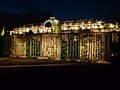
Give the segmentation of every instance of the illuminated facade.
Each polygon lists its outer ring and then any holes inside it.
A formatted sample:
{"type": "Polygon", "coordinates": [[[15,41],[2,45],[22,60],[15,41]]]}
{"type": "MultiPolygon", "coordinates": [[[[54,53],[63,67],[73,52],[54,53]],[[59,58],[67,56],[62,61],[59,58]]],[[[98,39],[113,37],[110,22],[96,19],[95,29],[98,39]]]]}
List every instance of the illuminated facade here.
{"type": "Polygon", "coordinates": [[[106,23],[101,20],[101,21],[94,20],[96,21],[90,20],[81,20],[77,21],[65,21],[61,26],[62,30],[77,30],[82,29],[80,30],[91,29],[106,29],[104,28],[108,29],[112,29],[115,28],[115,25],[111,23],[106,23]]]}
{"type": "MultiPolygon", "coordinates": [[[[39,59],[44,59],[63,60],[69,60],[86,62],[89,61],[102,61],[109,60],[112,53],[110,50],[110,43],[113,42],[111,38],[111,35],[113,35],[109,32],[116,31],[114,30],[119,31],[119,28],[115,28],[117,27],[113,24],[111,23],[106,23],[102,21],[92,20],[86,20],[66,21],[60,21],[56,19],[54,18],[56,17],[49,17],[51,18],[46,21],[38,25],[30,24],[32,25],[27,25],[22,27],[16,28],[12,31],[10,32],[11,36],[11,57],[35,57],[39,59]],[[84,31],[88,30],[91,32],[81,32],[73,33],[61,32],[58,30],[65,31],[84,31]],[[29,34],[30,31],[34,32],[31,34],[29,34]]],[[[114,36],[119,37],[118,33],[114,36]]],[[[117,40],[120,38],[116,39],[117,40]]]]}
{"type": "MultiPolygon", "coordinates": [[[[60,22],[60,24],[61,30],[65,31],[66,30],[84,30],[88,29],[94,32],[110,32],[115,30],[118,31],[120,30],[118,28],[117,30],[115,24],[111,23],[105,23],[104,21],[100,20],[101,21],[94,20],[90,19],[92,20],[80,20],[64,21],[60,22]]],[[[24,34],[25,32],[29,32],[31,30],[34,34],[39,33],[52,33],[50,32],[54,33],[58,33],[56,32],[57,30],[57,26],[59,22],[60,21],[54,18],[56,17],[50,17],[48,20],[43,23],[36,25],[33,24],[29,25],[25,25],[21,27],[16,28],[12,31],[9,32],[12,34],[24,34]],[[51,23],[51,27],[46,27],[45,24],[47,23],[49,22],[51,23]]]]}

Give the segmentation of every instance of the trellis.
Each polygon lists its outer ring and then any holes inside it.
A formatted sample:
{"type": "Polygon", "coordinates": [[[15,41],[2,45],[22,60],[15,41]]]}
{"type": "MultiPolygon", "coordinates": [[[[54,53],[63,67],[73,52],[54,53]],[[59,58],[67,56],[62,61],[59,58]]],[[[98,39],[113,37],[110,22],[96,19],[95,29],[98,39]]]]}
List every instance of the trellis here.
{"type": "Polygon", "coordinates": [[[26,43],[27,41],[26,46],[26,52],[28,53],[26,53],[28,57],[32,57],[30,58],[40,56],[41,46],[41,35],[40,34],[38,35],[29,35],[25,38],[27,38],[26,43]]]}
{"type": "Polygon", "coordinates": [[[99,61],[110,60],[112,55],[116,56],[115,55],[116,53],[120,53],[119,45],[118,45],[120,41],[120,34],[117,32],[81,32],[79,33],[70,33],[52,34],[54,33],[48,34],[40,34],[22,35],[15,35],[11,36],[11,54],[14,58],[15,56],[20,57],[24,57],[26,56],[31,58],[34,57],[41,57],[41,59],[50,59],[63,60],[78,61],[87,62],[92,61],[90,62],[99,61]],[[113,47],[119,48],[117,50],[112,47],[115,45],[117,45],[113,47]]]}
{"type": "Polygon", "coordinates": [[[74,35],[70,34],[65,34],[61,35],[61,59],[66,60],[76,60],[80,59],[79,52],[80,54],[79,50],[80,46],[79,48],[80,44],[79,46],[80,40],[80,36],[79,35],[75,35],[74,33],[74,35]]]}
{"type": "Polygon", "coordinates": [[[104,33],[82,33],[80,36],[81,40],[80,38],[80,60],[85,61],[100,61],[104,59],[104,48],[105,50],[104,46],[105,42],[104,44],[104,33]]]}
{"type": "Polygon", "coordinates": [[[60,60],[60,50],[61,52],[60,48],[60,44],[61,46],[60,41],[60,36],[57,34],[42,34],[42,44],[41,55],[40,56],[44,58],[53,59],[60,60]]]}

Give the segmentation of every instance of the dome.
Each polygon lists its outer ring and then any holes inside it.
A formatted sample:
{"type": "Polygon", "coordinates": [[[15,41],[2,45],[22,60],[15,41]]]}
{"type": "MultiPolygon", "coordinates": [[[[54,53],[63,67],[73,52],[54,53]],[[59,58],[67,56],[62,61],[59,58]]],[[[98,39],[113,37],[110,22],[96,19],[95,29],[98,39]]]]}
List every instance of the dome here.
{"type": "Polygon", "coordinates": [[[49,22],[53,25],[57,25],[59,21],[56,19],[54,18],[56,17],[51,17],[46,21],[45,20],[44,25],[48,22],[49,22]]]}

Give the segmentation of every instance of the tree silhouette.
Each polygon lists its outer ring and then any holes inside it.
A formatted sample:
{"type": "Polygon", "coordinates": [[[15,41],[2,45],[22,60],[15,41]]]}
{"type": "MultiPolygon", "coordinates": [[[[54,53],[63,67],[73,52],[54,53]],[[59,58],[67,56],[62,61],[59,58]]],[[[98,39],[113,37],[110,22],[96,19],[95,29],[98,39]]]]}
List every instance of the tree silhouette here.
{"type": "Polygon", "coordinates": [[[57,31],[57,33],[61,33],[61,24],[59,22],[56,29],[57,31]]]}

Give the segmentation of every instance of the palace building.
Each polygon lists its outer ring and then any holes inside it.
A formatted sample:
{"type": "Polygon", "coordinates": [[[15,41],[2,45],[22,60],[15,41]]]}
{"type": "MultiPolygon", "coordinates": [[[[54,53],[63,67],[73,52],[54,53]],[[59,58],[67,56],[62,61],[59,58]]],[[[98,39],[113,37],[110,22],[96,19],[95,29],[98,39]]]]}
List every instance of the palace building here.
{"type": "Polygon", "coordinates": [[[96,62],[101,61],[108,61],[112,58],[111,57],[116,55],[116,52],[113,50],[111,50],[111,44],[114,43],[118,43],[120,40],[119,41],[120,36],[119,31],[120,30],[119,27],[112,23],[107,23],[101,20],[100,21],[91,19],[92,20],[78,20],[64,21],[58,20],[54,17],[50,17],[49,19],[42,23],[38,24],[30,24],[18,27],[19,28],[14,28],[10,33],[11,44],[10,51],[10,56],[13,57],[29,58],[46,59],[58,60],[77,61],[87,62],[90,61],[96,62]],[[117,31],[115,32],[113,34],[113,31],[117,31]]]}
{"type": "Polygon", "coordinates": [[[29,32],[31,30],[34,34],[39,33],[45,33],[49,32],[48,33],[50,32],[57,33],[56,31],[58,23],[60,23],[61,30],[87,30],[85,29],[94,30],[92,31],[97,32],[99,29],[99,33],[100,31],[103,32],[110,32],[117,29],[114,27],[116,27],[115,24],[111,23],[105,23],[105,22],[101,20],[99,21],[91,19],[92,20],[80,20],[64,21],[60,22],[59,20],[55,19],[55,17],[50,17],[49,19],[44,22],[37,25],[31,24],[26,25],[22,26],[19,27],[14,29],[14,30],[9,33],[13,34],[11,33],[16,34],[24,34],[25,32],[29,32]],[[45,27],[46,23],[51,23],[51,27],[46,27],[46,25],[45,27]]]}

